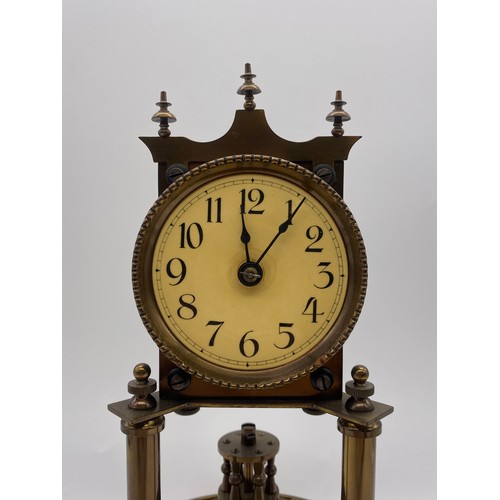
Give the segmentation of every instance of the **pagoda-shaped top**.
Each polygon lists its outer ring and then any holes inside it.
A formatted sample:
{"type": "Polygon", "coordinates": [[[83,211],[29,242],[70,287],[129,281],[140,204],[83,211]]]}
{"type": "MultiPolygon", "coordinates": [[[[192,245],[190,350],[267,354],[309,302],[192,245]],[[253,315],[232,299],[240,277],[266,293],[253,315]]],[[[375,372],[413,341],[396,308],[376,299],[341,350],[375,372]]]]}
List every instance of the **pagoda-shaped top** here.
{"type": "MultiPolygon", "coordinates": [[[[149,149],[155,161],[162,170],[173,164],[180,164],[189,169],[211,160],[234,155],[265,155],[285,159],[311,170],[320,165],[336,165],[336,170],[343,168],[343,161],[347,159],[351,148],[360,138],[360,136],[343,136],[342,122],[351,118],[341,107],[346,103],[341,99],[342,93],[337,90],[336,99],[332,103],[336,108],[327,116],[327,120],[335,122],[331,136],[320,136],[304,142],[289,141],[277,135],[268,124],[264,110],[255,108],[254,95],[262,92],[253,80],[256,76],[251,72],[251,66],[248,62],[245,66],[245,72],[241,77],[245,82],[238,88],[237,93],[245,97],[243,109],[236,111],[233,123],[228,131],[220,138],[207,142],[194,141],[185,137],[172,137],[168,125],[176,120],[173,114],[167,111],[166,92],[162,91],[159,103],[160,111],[153,116],[154,120],[160,122],[159,137],[139,137],[149,149]]],[[[337,171],[337,179],[341,172],[337,171]]],[[[338,192],[342,191],[341,186],[338,192]]]]}

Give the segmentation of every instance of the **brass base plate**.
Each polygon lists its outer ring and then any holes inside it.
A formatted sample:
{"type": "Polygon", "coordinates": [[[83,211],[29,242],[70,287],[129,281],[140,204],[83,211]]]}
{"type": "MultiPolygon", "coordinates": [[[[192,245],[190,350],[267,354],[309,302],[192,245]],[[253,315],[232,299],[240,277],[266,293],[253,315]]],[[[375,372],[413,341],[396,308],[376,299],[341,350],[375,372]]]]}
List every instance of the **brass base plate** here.
{"type": "MultiPolygon", "coordinates": [[[[280,494],[279,499],[280,500],[307,500],[300,497],[291,496],[286,494],[280,494]]],[[[209,496],[204,496],[195,498],[190,500],[216,500],[218,499],[218,495],[207,495],[209,496]]]]}

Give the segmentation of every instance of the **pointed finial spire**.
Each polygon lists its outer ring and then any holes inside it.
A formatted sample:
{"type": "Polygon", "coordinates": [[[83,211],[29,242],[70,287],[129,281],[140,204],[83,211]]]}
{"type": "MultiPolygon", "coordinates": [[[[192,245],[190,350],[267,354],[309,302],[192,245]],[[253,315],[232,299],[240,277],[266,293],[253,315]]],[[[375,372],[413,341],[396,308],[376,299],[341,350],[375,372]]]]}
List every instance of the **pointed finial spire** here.
{"type": "Polygon", "coordinates": [[[343,106],[347,103],[342,100],[342,91],[337,89],[335,99],[331,104],[335,108],[327,115],[326,120],[334,123],[331,135],[339,137],[344,134],[343,126],[343,122],[351,119],[349,114],[343,110],[343,106]]]}
{"type": "Polygon", "coordinates": [[[167,95],[166,91],[161,91],[160,96],[160,101],[155,104],[161,108],[153,115],[152,120],[154,122],[160,123],[160,127],[158,133],[159,137],[166,137],[170,136],[171,132],[169,129],[169,124],[177,121],[175,116],[170,112],[168,111],[168,107],[171,106],[171,103],[167,102],[167,95]]]}
{"type": "Polygon", "coordinates": [[[237,89],[237,94],[246,96],[245,97],[244,109],[248,111],[255,109],[254,95],[261,92],[260,88],[253,82],[253,78],[257,76],[251,72],[251,63],[245,63],[245,73],[241,77],[245,82],[237,89]]]}

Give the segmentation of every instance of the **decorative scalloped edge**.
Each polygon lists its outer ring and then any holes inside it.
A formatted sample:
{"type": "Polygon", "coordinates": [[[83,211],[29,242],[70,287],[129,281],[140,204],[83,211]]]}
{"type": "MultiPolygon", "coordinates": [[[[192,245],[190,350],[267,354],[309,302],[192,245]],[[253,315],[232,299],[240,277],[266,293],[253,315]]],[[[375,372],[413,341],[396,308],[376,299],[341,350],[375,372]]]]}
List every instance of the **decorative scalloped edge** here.
{"type": "Polygon", "coordinates": [[[321,366],[336,354],[348,338],[359,318],[365,300],[367,287],[367,258],[364,244],[360,229],[351,212],[344,201],[332,187],[310,171],[290,161],[266,155],[244,154],[230,156],[216,159],[198,166],[189,171],[169,186],[158,198],[145,217],[138,234],[134,249],[132,263],[132,282],[134,297],[139,314],[145,327],[162,353],[183,370],[205,381],[222,387],[248,389],[266,389],[281,386],[298,380],[321,366]],[[357,302],[352,316],[342,335],[331,349],[322,355],[320,360],[309,367],[286,378],[268,383],[259,383],[237,384],[205,375],[187,365],[172,352],[163,345],[150,322],[143,305],[139,290],[139,284],[138,277],[140,256],[145,234],[157,212],[174,192],[193,177],[204,171],[223,165],[249,162],[258,162],[272,164],[295,171],[314,181],[322,186],[336,202],[347,217],[354,234],[359,251],[362,271],[360,289],[357,302]]]}

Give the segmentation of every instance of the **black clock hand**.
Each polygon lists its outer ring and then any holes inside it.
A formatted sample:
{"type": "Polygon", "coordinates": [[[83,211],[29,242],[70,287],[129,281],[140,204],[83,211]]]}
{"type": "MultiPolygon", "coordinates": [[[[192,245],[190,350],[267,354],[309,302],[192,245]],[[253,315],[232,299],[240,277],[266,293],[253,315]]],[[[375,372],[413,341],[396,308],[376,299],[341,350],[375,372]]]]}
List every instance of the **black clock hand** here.
{"type": "Polygon", "coordinates": [[[243,205],[240,205],[240,210],[242,222],[242,231],[240,239],[241,241],[245,246],[246,258],[246,262],[250,262],[249,250],[248,245],[251,239],[250,235],[247,230],[245,225],[244,214],[243,205]]]}
{"type": "Polygon", "coordinates": [[[263,258],[267,253],[281,234],[283,234],[288,228],[292,222],[292,220],[295,215],[304,202],[305,202],[306,198],[304,197],[299,204],[286,220],[279,226],[277,233],[263,252],[256,262],[256,264],[259,264],[263,258]]]}

